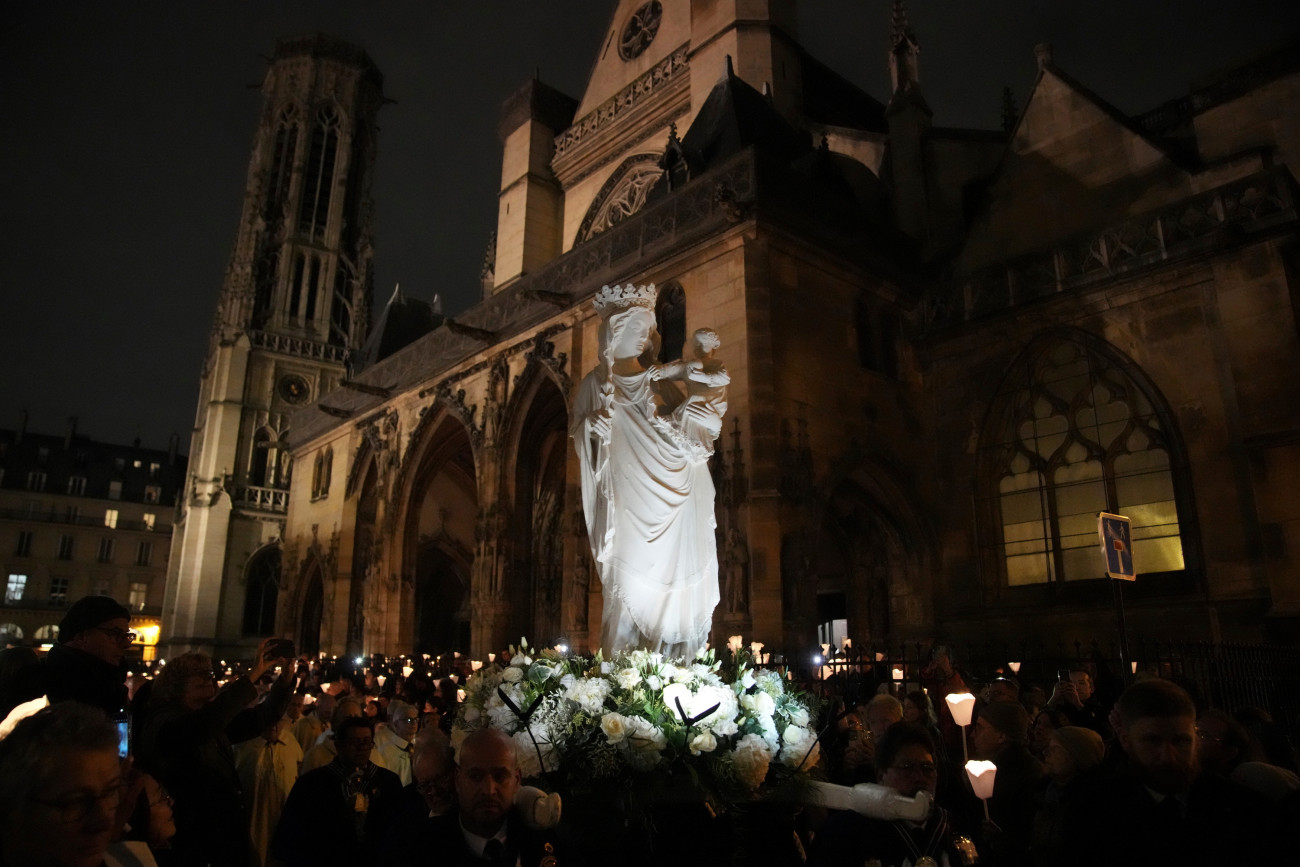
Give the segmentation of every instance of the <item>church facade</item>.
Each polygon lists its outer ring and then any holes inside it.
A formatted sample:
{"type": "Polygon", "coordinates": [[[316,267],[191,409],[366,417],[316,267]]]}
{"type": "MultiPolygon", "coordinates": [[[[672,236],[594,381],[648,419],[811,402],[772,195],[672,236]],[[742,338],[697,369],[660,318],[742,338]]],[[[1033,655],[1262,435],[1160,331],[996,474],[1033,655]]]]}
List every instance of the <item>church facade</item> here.
{"type": "MultiPolygon", "coordinates": [[[[355,57],[331,86],[341,88],[336,189],[348,189],[311,240],[247,210],[218,317],[164,614],[174,646],[247,647],[271,630],[326,653],[491,652],[519,639],[595,650],[603,601],[585,537],[569,414],[577,383],[597,362],[596,292],[607,283],[655,284],[662,360],[678,359],[692,330],[713,327],[731,380],[725,425],[713,458],[721,597],[714,637],[738,633],[790,652],[843,633],[856,643],[986,636],[1107,637],[1116,627],[1097,535],[1097,512],[1129,515],[1139,580],[1126,588],[1131,632],[1155,638],[1293,639],[1300,614],[1300,443],[1296,167],[1300,135],[1289,110],[1300,96],[1300,66],[1294,46],[1143,116],[1126,117],[1059,67],[1041,46],[1038,79],[1022,111],[998,132],[939,127],[924,99],[917,40],[899,2],[887,41],[893,93],[883,104],[802,50],[792,1],[622,0],[581,99],[531,80],[503,105],[500,213],[478,305],[449,317],[396,294],[372,327],[360,317],[368,284],[367,232],[362,176],[378,76],[355,57]],[[308,312],[295,244],[345,276],[308,312]],[[356,312],[345,329],[326,328],[341,298],[356,312]],[[267,479],[270,455],[292,459],[291,476],[267,479]],[[298,375],[306,385],[296,405],[285,378],[298,375]],[[284,509],[249,504],[249,488],[284,509]]],[[[250,178],[249,202],[265,201],[278,129],[309,131],[321,115],[291,67],[340,61],[276,53],[250,178]]],[[[300,217],[303,170],[294,164],[284,213],[300,217]]]]}

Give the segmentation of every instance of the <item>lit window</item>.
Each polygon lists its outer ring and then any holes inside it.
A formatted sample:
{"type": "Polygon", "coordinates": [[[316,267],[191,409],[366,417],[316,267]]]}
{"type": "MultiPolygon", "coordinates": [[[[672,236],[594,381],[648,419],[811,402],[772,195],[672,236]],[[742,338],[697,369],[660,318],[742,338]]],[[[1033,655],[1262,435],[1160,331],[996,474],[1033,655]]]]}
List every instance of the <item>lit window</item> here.
{"type": "Polygon", "coordinates": [[[38,628],[33,634],[33,638],[40,641],[53,641],[57,640],[58,634],[58,626],[55,624],[47,624],[38,628]]]}
{"type": "Polygon", "coordinates": [[[116,528],[119,514],[118,510],[112,509],[108,509],[105,513],[104,526],[111,528],[116,528]]]}
{"type": "Polygon", "coordinates": [[[141,566],[148,566],[151,564],[153,543],[149,541],[142,541],[138,543],[136,565],[141,566]]]}
{"type": "Polygon", "coordinates": [[[138,469],[142,468],[143,464],[141,460],[137,459],[132,462],[133,468],[138,469]]]}
{"type": "Polygon", "coordinates": [[[46,482],[46,473],[38,471],[29,471],[27,479],[27,489],[34,491],[44,491],[46,482]]]}
{"type": "Polygon", "coordinates": [[[1144,387],[1105,353],[1073,338],[1061,338],[1029,355],[1020,375],[1012,375],[998,401],[1003,410],[995,415],[1002,426],[981,447],[993,473],[993,513],[998,515],[999,553],[1009,586],[1099,578],[1105,570],[1098,552],[1097,513],[1103,510],[1131,517],[1134,559],[1143,573],[1178,571],[1184,568],[1170,433],[1144,387]]]}
{"type": "Polygon", "coordinates": [[[69,579],[66,577],[52,577],[50,581],[49,603],[53,606],[60,607],[66,604],[68,591],[69,579]]]}
{"type": "Polygon", "coordinates": [[[17,641],[22,639],[24,635],[23,630],[17,624],[11,623],[0,624],[0,645],[11,640],[17,641]]]}
{"type": "Polygon", "coordinates": [[[103,538],[100,540],[97,557],[98,561],[106,563],[111,562],[113,557],[113,539],[109,538],[103,538]]]}
{"type": "Polygon", "coordinates": [[[6,603],[10,604],[20,602],[22,599],[27,579],[27,574],[9,573],[6,594],[6,603]]]}
{"type": "Polygon", "coordinates": [[[143,582],[131,582],[130,587],[128,602],[130,608],[137,611],[141,610],[145,607],[147,598],[148,584],[143,582]]]}
{"type": "Polygon", "coordinates": [[[149,478],[156,479],[160,476],[161,464],[156,462],[151,462],[149,466],[149,478]]]}
{"type": "Polygon", "coordinates": [[[161,487],[154,485],[148,485],[145,489],[144,499],[146,503],[155,504],[159,502],[161,495],[161,487]]]}
{"type": "Polygon", "coordinates": [[[15,556],[30,556],[33,536],[32,531],[19,531],[17,543],[14,552],[15,556]]]}
{"type": "Polygon", "coordinates": [[[145,529],[149,530],[153,530],[155,526],[156,516],[152,513],[145,513],[142,519],[145,529]]]}
{"type": "Polygon", "coordinates": [[[74,543],[74,537],[70,535],[64,534],[60,536],[58,551],[58,558],[62,560],[71,560],[73,555],[74,543]]]}
{"type": "Polygon", "coordinates": [[[68,478],[68,489],[67,491],[69,495],[80,496],[84,495],[87,481],[85,477],[77,476],[73,476],[68,478]]]}
{"type": "Polygon", "coordinates": [[[122,482],[119,480],[112,480],[109,485],[108,498],[110,499],[117,500],[121,499],[122,491],[122,482]]]}

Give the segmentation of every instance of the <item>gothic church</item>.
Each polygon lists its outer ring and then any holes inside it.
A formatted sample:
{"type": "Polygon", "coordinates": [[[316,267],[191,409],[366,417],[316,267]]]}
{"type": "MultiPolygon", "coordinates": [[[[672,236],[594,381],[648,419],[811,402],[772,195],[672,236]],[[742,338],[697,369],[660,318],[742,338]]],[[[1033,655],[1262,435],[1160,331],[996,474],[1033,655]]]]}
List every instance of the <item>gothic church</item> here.
{"type": "Polygon", "coordinates": [[[396,292],[372,323],[370,183],[383,78],[361,49],[320,37],[281,41],[269,66],[241,221],[214,324],[164,607],[164,654],[197,646],[235,655],[273,632],[325,653],[491,652],[521,637],[593,651],[603,602],[584,533],[568,413],[576,384],[595,363],[598,320],[589,302],[604,283],[656,283],[663,359],[676,359],[694,328],[714,327],[731,380],[728,416],[713,459],[721,591],[714,640],[739,632],[790,652],[842,632],[856,643],[1008,634],[1083,637],[1114,632],[1114,611],[1098,547],[1097,512],[1130,515],[1138,580],[1126,589],[1131,630],[1154,637],[1294,639],[1300,625],[1300,231],[1295,174],[1300,168],[1300,44],[1256,60],[1211,85],[1138,116],[1125,116],[1039,49],[1037,81],[1020,113],[998,131],[945,128],[926,106],[919,43],[900,1],[880,47],[893,81],[887,104],[861,91],[800,47],[794,0],[619,0],[584,93],[574,98],[532,79],[506,100],[501,113],[502,177],[495,239],[484,266],[481,302],[450,316],[396,292]]]}

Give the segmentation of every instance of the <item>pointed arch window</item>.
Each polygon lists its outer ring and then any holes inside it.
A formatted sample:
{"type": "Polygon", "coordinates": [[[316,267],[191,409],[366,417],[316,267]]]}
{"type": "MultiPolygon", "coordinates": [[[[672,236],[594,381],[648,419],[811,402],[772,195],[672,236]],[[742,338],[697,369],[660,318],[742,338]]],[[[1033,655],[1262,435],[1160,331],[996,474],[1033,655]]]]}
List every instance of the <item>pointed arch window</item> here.
{"type": "Polygon", "coordinates": [[[340,134],[340,121],[338,113],[332,106],[325,106],[318,111],[312,131],[304,174],[304,182],[299,214],[299,230],[314,237],[323,237],[327,227],[340,134]]]}
{"type": "Polygon", "coordinates": [[[997,398],[993,418],[999,419],[1000,428],[986,433],[982,458],[990,471],[992,509],[999,560],[1008,586],[1022,586],[1102,577],[1103,571],[1097,538],[1097,512],[1108,510],[1131,517],[1135,561],[1142,573],[1174,572],[1185,568],[1177,491],[1184,484],[1170,417],[1159,410],[1158,397],[1149,392],[1128,369],[1099,347],[1082,338],[1060,337],[1030,349],[1018,370],[1009,377],[997,398]]]}
{"type": "Polygon", "coordinates": [[[284,203],[289,193],[289,188],[296,151],[298,135],[298,126],[295,107],[291,105],[281,110],[273,146],[272,157],[266,185],[266,193],[263,212],[268,223],[277,223],[283,214],[284,203]]]}
{"type": "Polygon", "coordinates": [[[243,615],[242,630],[244,635],[266,636],[274,633],[278,595],[280,587],[281,553],[278,548],[268,548],[254,555],[246,566],[246,590],[243,615]]]}
{"type": "Polygon", "coordinates": [[[661,340],[659,356],[659,362],[664,363],[682,358],[686,342],[686,297],[681,285],[675,282],[668,282],[661,287],[656,302],[656,321],[661,340]]]}

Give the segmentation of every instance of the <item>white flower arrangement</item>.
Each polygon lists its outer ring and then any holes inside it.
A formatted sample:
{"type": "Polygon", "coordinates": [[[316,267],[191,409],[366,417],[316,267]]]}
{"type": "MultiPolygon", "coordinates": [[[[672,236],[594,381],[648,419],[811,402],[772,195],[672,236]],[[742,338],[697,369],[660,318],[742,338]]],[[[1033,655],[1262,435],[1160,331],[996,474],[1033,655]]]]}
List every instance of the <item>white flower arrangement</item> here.
{"type": "Polygon", "coordinates": [[[465,697],[453,729],[453,744],[458,744],[467,732],[492,726],[510,735],[516,743],[524,777],[558,775],[571,783],[595,782],[651,772],[689,769],[689,778],[714,795],[739,799],[752,798],[760,787],[807,774],[821,757],[811,711],[803,696],[789,691],[780,672],[752,666],[753,657],[738,639],[731,643],[725,667],[710,650],[702,650],[693,660],[665,659],[661,654],[640,650],[619,653],[611,659],[568,657],[552,651],[534,651],[524,642],[511,650],[510,664],[485,667],[472,674],[464,685],[465,697]]]}

